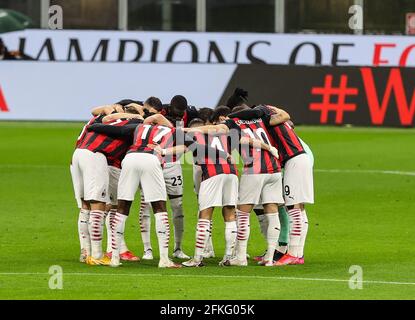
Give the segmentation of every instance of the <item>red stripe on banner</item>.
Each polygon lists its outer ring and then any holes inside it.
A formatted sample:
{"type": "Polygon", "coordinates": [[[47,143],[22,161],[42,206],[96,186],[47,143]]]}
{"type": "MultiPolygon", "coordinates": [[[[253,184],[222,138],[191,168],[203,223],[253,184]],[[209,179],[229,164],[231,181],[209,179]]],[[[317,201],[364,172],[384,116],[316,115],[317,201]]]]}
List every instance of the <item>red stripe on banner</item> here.
{"type": "Polygon", "coordinates": [[[2,90],[0,86],[0,111],[3,112],[8,112],[10,111],[8,107],[4,96],[2,90]]]}

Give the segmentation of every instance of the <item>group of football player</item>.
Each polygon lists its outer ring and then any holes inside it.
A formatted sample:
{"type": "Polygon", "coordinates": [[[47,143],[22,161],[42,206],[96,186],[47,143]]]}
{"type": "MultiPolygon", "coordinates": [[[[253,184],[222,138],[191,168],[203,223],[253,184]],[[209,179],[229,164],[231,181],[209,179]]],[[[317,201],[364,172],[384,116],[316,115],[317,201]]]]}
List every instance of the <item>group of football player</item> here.
{"type": "Polygon", "coordinates": [[[265,266],[304,265],[304,249],[308,228],[308,222],[305,205],[314,202],[313,179],[313,156],[309,147],[295,133],[289,113],[281,108],[269,105],[248,105],[248,93],[238,87],[223,107],[197,109],[189,105],[185,97],[179,95],[172,98],[170,104],[163,104],[157,97],[151,97],[144,101],[126,100],[93,109],[92,118],[84,127],[77,141],[71,164],[71,172],[75,194],[79,209],[78,229],[81,249],[80,261],[90,265],[106,265],[117,267],[123,261],[140,261],[129,249],[124,238],[125,224],[137,192],[141,194],[139,221],[144,249],[143,260],[154,260],[151,242],[151,208],[154,214],[159,251],[159,268],[202,267],[204,259],[215,257],[212,241],[212,217],[215,208],[221,208],[225,226],[225,251],[219,266],[248,266],[247,246],[250,234],[250,214],[254,211],[267,244],[265,254],[252,258],[259,264],[265,266]],[[194,189],[198,199],[195,251],[192,258],[185,254],[182,247],[184,226],[182,161],[186,152],[192,155],[194,189]],[[167,199],[170,203],[174,233],[174,245],[173,258],[185,260],[182,264],[174,263],[169,254],[170,230],[167,199]],[[104,253],[102,246],[105,225],[107,234],[107,247],[104,253]],[[242,173],[238,171],[240,159],[243,163],[242,173]]]}

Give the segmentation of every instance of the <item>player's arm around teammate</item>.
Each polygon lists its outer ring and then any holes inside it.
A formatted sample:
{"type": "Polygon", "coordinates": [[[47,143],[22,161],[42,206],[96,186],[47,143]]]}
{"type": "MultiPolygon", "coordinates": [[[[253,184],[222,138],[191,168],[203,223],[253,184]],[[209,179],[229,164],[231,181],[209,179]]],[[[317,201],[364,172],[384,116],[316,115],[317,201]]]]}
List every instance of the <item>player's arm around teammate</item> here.
{"type": "MultiPolygon", "coordinates": [[[[281,163],[284,167],[284,194],[285,202],[288,208],[288,214],[290,226],[288,252],[285,256],[278,253],[278,258],[277,265],[300,264],[304,264],[304,246],[308,229],[308,220],[305,208],[305,204],[314,202],[312,163],[305,153],[306,152],[301,140],[293,130],[293,125],[291,121],[287,121],[277,125],[269,126],[268,130],[272,138],[273,143],[278,147],[280,154],[280,159],[281,163]]],[[[260,109],[272,117],[275,113],[279,112],[280,109],[269,106],[261,106],[255,109],[260,109]]],[[[281,247],[278,251],[282,252],[286,250],[281,247]]]]}
{"type": "MultiPolygon", "coordinates": [[[[212,216],[215,207],[221,207],[223,216],[225,221],[225,241],[226,247],[224,257],[221,263],[230,259],[232,255],[235,243],[237,230],[236,222],[235,209],[237,198],[237,190],[238,186],[237,169],[230,159],[230,145],[227,135],[218,136],[196,133],[192,135],[187,135],[184,143],[193,154],[196,163],[201,166],[202,172],[202,180],[200,187],[198,200],[199,204],[199,216],[196,231],[196,238],[195,253],[193,258],[182,264],[187,267],[199,267],[203,265],[204,252],[210,237],[212,216]]],[[[182,152],[188,149],[177,149],[158,151],[165,155],[171,152],[182,152]]]]}
{"type": "MultiPolygon", "coordinates": [[[[128,114],[120,119],[109,119],[108,125],[102,124],[96,124],[89,127],[88,129],[92,134],[103,138],[102,143],[95,150],[105,155],[108,164],[109,176],[109,184],[108,188],[109,202],[106,208],[106,216],[105,223],[107,227],[107,236],[108,234],[106,256],[110,261],[112,254],[111,229],[111,225],[117,210],[117,199],[118,183],[121,170],[121,163],[126,153],[132,142],[132,134],[139,123],[142,123],[142,118],[135,113],[131,116],[138,116],[132,117],[128,114]]],[[[133,261],[137,261],[140,259],[132,253],[128,248],[126,243],[124,237],[121,237],[120,252],[120,256],[122,260],[133,261]]]]}
{"type": "MultiPolygon", "coordinates": [[[[293,124],[290,120],[274,126],[270,126],[269,131],[280,151],[281,158],[281,162],[284,167],[284,195],[285,203],[288,209],[289,233],[288,249],[284,246],[279,246],[276,257],[276,265],[293,265],[304,264],[304,251],[305,243],[308,231],[308,219],[305,207],[307,203],[314,203],[313,172],[313,164],[312,158],[306,154],[306,147],[295,132],[293,124]],[[284,251],[287,254],[283,255],[284,251]]],[[[269,106],[261,108],[272,115],[280,110],[269,106]]]]}
{"type": "MultiPolygon", "coordinates": [[[[159,268],[174,268],[178,266],[168,258],[168,249],[170,233],[166,204],[166,190],[162,172],[161,164],[159,159],[148,146],[150,144],[168,144],[173,143],[174,137],[174,129],[161,126],[146,125],[142,124],[135,128],[134,141],[122,163],[122,168],[118,188],[118,210],[114,219],[112,227],[112,242],[113,242],[111,266],[116,267],[120,265],[120,242],[125,229],[125,223],[127,218],[138,187],[140,184],[146,202],[151,203],[156,219],[156,229],[159,242],[160,255],[159,268]]],[[[114,129],[109,128],[112,126],[105,126],[106,129],[114,133],[114,129]]],[[[103,125],[100,130],[104,130],[103,125]]]]}
{"type": "Polygon", "coordinates": [[[111,105],[107,105],[94,108],[91,113],[92,113],[93,116],[108,115],[109,115],[115,112],[117,113],[121,113],[124,112],[122,105],[118,104],[115,104],[111,105]]]}
{"type": "MultiPolygon", "coordinates": [[[[281,183],[280,173],[274,171],[277,167],[277,160],[270,160],[276,157],[271,154],[267,154],[272,169],[269,174],[257,175],[242,175],[240,183],[238,213],[238,244],[236,252],[238,256],[234,259],[230,259],[223,264],[226,265],[238,265],[243,266],[247,265],[246,254],[247,243],[249,236],[249,214],[255,204],[259,203],[260,199],[264,199],[265,209],[267,216],[272,223],[269,224],[269,246],[271,258],[269,259],[272,263],[272,258],[278,238],[279,227],[277,227],[278,221],[277,211],[278,213],[277,203],[282,203],[282,185],[278,188],[281,183]],[[275,191],[275,199],[270,198],[267,192],[275,191]],[[258,184],[252,183],[253,176],[258,177],[258,184]],[[243,193],[243,203],[241,203],[241,190],[243,193]],[[254,195],[256,199],[251,199],[254,195]],[[251,197],[249,200],[245,199],[251,197]]],[[[204,133],[217,134],[228,134],[232,128],[238,132],[238,143],[248,143],[249,147],[251,151],[258,149],[268,153],[272,148],[258,139],[254,139],[249,135],[242,138],[241,131],[235,123],[220,123],[215,125],[192,129],[187,130],[188,132],[197,131],[204,133]]],[[[215,122],[229,120],[225,115],[219,115],[215,122]]],[[[263,166],[258,162],[262,159],[257,159],[258,164],[254,167],[263,166]]],[[[230,113],[229,108],[224,107],[226,112],[230,113]]],[[[277,151],[273,147],[274,153],[277,157],[277,151]]],[[[219,108],[217,114],[223,112],[219,108]]]]}
{"type": "MultiPolygon", "coordinates": [[[[279,230],[278,205],[283,203],[282,192],[282,184],[281,169],[277,158],[266,149],[258,149],[251,145],[247,148],[241,148],[240,152],[244,163],[244,171],[240,180],[238,205],[237,209],[238,227],[238,238],[236,252],[236,258],[229,261],[228,265],[244,266],[247,265],[247,254],[246,250],[250,232],[249,216],[255,204],[263,204],[268,223],[267,234],[267,239],[268,247],[267,254],[264,260],[264,264],[268,266],[273,265],[273,255],[279,235],[279,230]]],[[[257,138],[270,147],[271,145],[266,126],[269,122],[269,118],[260,113],[260,117],[247,121],[237,118],[230,119],[228,116],[230,112],[226,107],[218,110],[213,118],[214,122],[223,122],[230,129],[237,130],[239,134],[243,137],[257,138]]]]}
{"type": "Polygon", "coordinates": [[[80,261],[93,265],[109,264],[103,255],[102,248],[102,241],[103,225],[105,217],[106,203],[110,201],[108,196],[109,178],[108,167],[106,158],[98,149],[102,142],[102,137],[89,133],[88,129],[92,124],[102,122],[102,116],[91,119],[83,129],[78,139],[72,160],[71,171],[76,198],[81,209],[78,223],[78,227],[81,245],[81,254],[80,261]]]}
{"type": "MultiPolygon", "coordinates": [[[[184,231],[183,193],[183,181],[184,183],[181,164],[174,155],[166,160],[163,169],[163,174],[166,186],[168,196],[172,210],[173,223],[174,229],[174,246],[173,257],[181,259],[189,259],[189,256],[184,253],[182,246],[184,231]]],[[[143,258],[147,260],[152,260],[152,250],[149,235],[150,227],[149,208],[142,198],[140,214],[140,224],[142,232],[143,241],[145,244],[145,248],[143,258]]],[[[162,115],[160,114],[155,114],[145,119],[145,124],[161,125],[168,127],[173,127],[174,124],[162,115]]]]}

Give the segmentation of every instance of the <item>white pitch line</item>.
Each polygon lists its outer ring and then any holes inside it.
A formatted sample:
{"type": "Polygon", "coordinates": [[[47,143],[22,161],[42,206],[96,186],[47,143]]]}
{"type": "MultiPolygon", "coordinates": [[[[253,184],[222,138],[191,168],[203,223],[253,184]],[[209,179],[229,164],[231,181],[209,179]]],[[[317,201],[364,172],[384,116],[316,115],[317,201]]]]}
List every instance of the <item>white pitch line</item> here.
{"type": "Polygon", "coordinates": [[[385,174],[398,175],[411,176],[415,176],[415,172],[408,171],[404,171],[384,170],[368,170],[348,169],[316,169],[313,171],[317,172],[328,173],[357,173],[378,174],[385,174]]]}
{"type": "Polygon", "coordinates": [[[34,165],[28,164],[30,165],[22,164],[0,164],[0,168],[12,168],[10,169],[16,168],[20,168],[39,169],[56,169],[67,168],[69,171],[70,166],[68,165],[34,165]]]}
{"type": "MultiPolygon", "coordinates": [[[[274,280],[291,280],[298,281],[341,282],[348,282],[351,280],[343,279],[317,278],[286,277],[282,277],[252,276],[236,276],[214,275],[185,275],[153,274],[137,274],[115,273],[111,274],[105,273],[65,273],[64,271],[63,276],[88,276],[117,277],[160,277],[183,278],[208,278],[231,279],[251,279],[274,280]]],[[[397,285],[415,285],[415,282],[401,282],[391,281],[369,280],[364,280],[360,282],[363,284],[374,284],[397,285]]],[[[0,273],[0,276],[45,276],[47,277],[51,274],[45,273],[0,273]]]]}

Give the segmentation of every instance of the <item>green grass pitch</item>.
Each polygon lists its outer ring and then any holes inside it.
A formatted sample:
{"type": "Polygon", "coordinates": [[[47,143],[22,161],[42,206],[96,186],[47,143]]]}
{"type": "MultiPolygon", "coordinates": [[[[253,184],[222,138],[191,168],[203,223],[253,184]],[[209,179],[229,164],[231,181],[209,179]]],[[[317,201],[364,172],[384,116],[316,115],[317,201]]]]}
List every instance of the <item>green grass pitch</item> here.
{"type": "MultiPolygon", "coordinates": [[[[245,268],[221,268],[217,265],[224,248],[224,226],[220,213],[216,212],[213,236],[217,259],[208,260],[205,269],[158,270],[156,262],[126,263],[116,270],[106,267],[92,267],[78,263],[79,249],[77,230],[77,209],[73,197],[69,166],[74,144],[82,123],[26,123],[2,122],[0,126],[0,190],[2,211],[0,217],[0,299],[270,299],[415,299],[415,130],[388,129],[300,127],[296,131],[313,149],[315,156],[315,182],[316,204],[307,208],[310,222],[305,265],[276,268],[259,267],[252,262],[245,268]],[[49,267],[56,264],[63,268],[63,290],[49,290],[49,267]],[[349,269],[354,264],[363,269],[363,289],[350,290],[348,281],[351,276],[349,269]]],[[[185,253],[193,254],[197,203],[192,187],[191,167],[187,164],[184,168],[185,176],[185,253]]],[[[142,255],[142,247],[138,224],[138,207],[136,202],[126,226],[126,238],[131,250],[142,255]]],[[[250,256],[261,254],[265,247],[256,218],[252,216],[252,228],[249,249],[250,256]]],[[[153,247],[157,250],[157,242],[153,231],[153,247]]]]}

